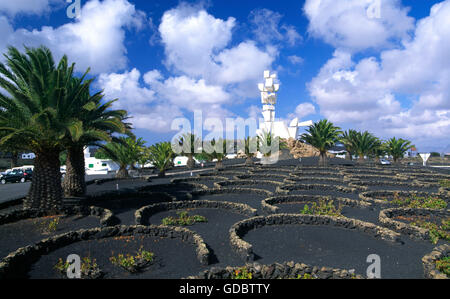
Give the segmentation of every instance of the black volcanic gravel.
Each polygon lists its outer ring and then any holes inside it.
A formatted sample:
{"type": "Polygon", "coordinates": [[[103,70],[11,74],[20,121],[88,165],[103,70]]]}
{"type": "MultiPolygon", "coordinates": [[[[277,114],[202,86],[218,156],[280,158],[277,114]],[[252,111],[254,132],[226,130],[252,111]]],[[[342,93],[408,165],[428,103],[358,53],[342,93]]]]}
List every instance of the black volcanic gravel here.
{"type": "Polygon", "coordinates": [[[329,190],[311,189],[313,190],[293,190],[289,192],[289,195],[303,195],[301,194],[308,195],[320,195],[338,197],[342,197],[356,200],[360,200],[359,195],[360,194],[354,193],[348,193],[329,190]]]}
{"type": "MultiPolygon", "coordinates": [[[[254,245],[254,251],[259,257],[258,263],[286,262],[292,260],[318,266],[326,266],[347,269],[355,268],[357,273],[365,275],[368,264],[366,260],[367,256],[374,253],[381,256],[382,278],[423,278],[421,258],[436,246],[427,241],[412,240],[403,235],[404,245],[394,245],[360,232],[327,226],[268,226],[249,231],[243,239],[254,245]]],[[[129,242],[121,238],[78,242],[45,255],[31,267],[28,275],[32,278],[61,278],[52,268],[58,259],[74,253],[95,258],[102,269],[107,272],[105,278],[178,278],[196,274],[208,268],[201,265],[195,255],[194,246],[177,239],[154,238],[146,237],[129,242]],[[134,253],[141,244],[156,254],[155,263],[144,272],[136,275],[132,275],[121,269],[111,265],[108,259],[112,252],[134,253]]],[[[302,158],[301,166],[297,159],[280,160],[278,164],[279,169],[268,168],[263,171],[252,174],[250,180],[260,180],[261,184],[229,186],[240,188],[252,188],[275,191],[276,186],[264,184],[264,180],[284,181],[283,179],[266,177],[265,174],[278,174],[300,173],[299,177],[342,178],[340,171],[356,176],[374,174],[381,175],[388,179],[391,175],[384,172],[419,175],[419,171],[426,173],[450,173],[446,170],[418,167],[414,168],[378,167],[361,166],[317,168],[317,158],[302,158]]],[[[192,209],[189,213],[206,216],[209,221],[188,227],[202,236],[216,258],[212,266],[237,266],[245,263],[230,249],[228,230],[235,223],[248,217],[226,210],[216,209],[192,209]]],[[[164,178],[154,178],[149,182],[141,180],[124,180],[108,182],[99,185],[93,184],[88,186],[88,195],[115,190],[117,182],[121,190],[145,187],[146,192],[165,192],[174,196],[179,200],[187,200],[186,194],[197,188],[187,184],[170,184],[171,179],[190,177],[190,173],[177,175],[164,178]]],[[[19,221],[15,223],[0,225],[0,258],[22,246],[30,245],[49,236],[38,233],[33,219],[19,221]]],[[[95,204],[112,210],[123,225],[134,224],[134,214],[136,209],[159,201],[131,197],[123,200],[106,200],[95,204]]],[[[203,200],[226,201],[246,204],[258,210],[258,214],[264,214],[261,208],[261,201],[269,195],[255,194],[250,191],[246,193],[230,193],[195,196],[193,200],[203,200]]],[[[350,207],[344,206],[342,212],[343,216],[358,219],[379,225],[378,216],[381,209],[389,206],[374,205],[369,208],[350,207]]],[[[79,229],[99,226],[99,218],[89,216],[77,220],[70,218],[61,222],[59,229],[56,234],[79,229]]],[[[293,190],[288,194],[304,194],[340,197],[360,200],[358,193],[349,193],[321,189],[316,190],[293,190]]],[[[262,169],[259,165],[254,167],[232,167],[220,172],[209,173],[231,179],[238,174],[250,174],[250,170],[262,169]]],[[[428,188],[405,186],[369,186],[369,190],[388,190],[437,192],[437,187],[428,188]]],[[[304,204],[295,203],[277,204],[281,212],[298,213],[304,204]]],[[[324,181],[311,179],[306,181],[299,181],[294,184],[321,184],[347,186],[344,182],[324,181]]],[[[175,214],[175,210],[154,214],[150,219],[151,224],[160,224],[162,218],[175,214]]],[[[206,179],[194,182],[212,188],[214,181],[206,179]]],[[[355,164],[341,159],[330,159],[330,164],[355,164]]],[[[21,208],[21,205],[14,205],[0,211],[2,213],[21,208]]],[[[184,167],[173,172],[186,171],[184,167]]],[[[367,177],[362,180],[373,181],[367,177]]]]}
{"type": "Polygon", "coordinates": [[[246,216],[232,212],[228,210],[218,209],[185,209],[183,210],[174,210],[158,213],[151,216],[149,220],[151,224],[157,225],[162,224],[162,219],[170,216],[177,217],[176,211],[187,211],[191,216],[196,215],[200,215],[206,217],[208,221],[207,223],[197,223],[191,226],[185,226],[189,229],[198,233],[204,240],[214,254],[213,264],[216,266],[241,265],[242,261],[231,249],[229,241],[229,230],[233,224],[247,218],[246,216]]]}
{"type": "Polygon", "coordinates": [[[49,223],[49,218],[39,218],[22,220],[17,222],[0,225],[0,258],[4,258],[5,256],[21,247],[27,246],[46,238],[63,233],[75,230],[98,227],[100,225],[99,218],[92,216],[88,216],[84,217],[80,216],[72,216],[65,218],[61,218],[57,227],[57,231],[51,234],[43,234],[39,224],[44,222],[49,223]]]}
{"type": "Polygon", "coordinates": [[[312,226],[287,225],[283,226],[267,226],[250,231],[243,239],[253,245],[254,252],[259,257],[258,262],[264,264],[276,262],[293,261],[314,265],[346,269],[355,269],[357,273],[365,275],[368,264],[365,259],[371,254],[378,254],[381,258],[381,272],[382,278],[423,278],[423,267],[420,259],[432,250],[434,246],[426,241],[418,241],[414,242],[405,238],[405,245],[391,244],[362,233],[335,227],[321,226],[312,226]]]}
{"type": "Polygon", "coordinates": [[[86,257],[95,258],[98,265],[105,274],[104,279],[112,278],[131,279],[139,278],[154,279],[166,278],[173,279],[196,274],[206,268],[201,265],[196,257],[194,245],[182,241],[177,239],[136,236],[130,239],[112,238],[77,242],[65,247],[61,248],[42,256],[39,261],[33,264],[28,274],[29,278],[62,278],[60,274],[53,269],[59,258],[65,259],[69,254],[78,254],[81,258],[86,257]],[[146,250],[155,253],[153,264],[147,268],[142,273],[132,274],[121,268],[112,264],[108,259],[113,255],[129,253],[135,255],[141,246],[146,250]]]}
{"type": "Polygon", "coordinates": [[[94,194],[99,192],[112,191],[117,190],[117,184],[119,189],[119,190],[136,188],[139,187],[145,186],[149,184],[147,181],[143,180],[119,180],[115,181],[111,181],[103,183],[98,185],[96,184],[92,184],[87,186],[87,194],[89,195],[94,194]]]}
{"type": "Polygon", "coordinates": [[[262,210],[261,207],[261,201],[269,196],[253,193],[250,191],[247,193],[234,193],[214,194],[202,195],[194,196],[193,200],[202,200],[221,201],[225,201],[237,203],[246,204],[253,208],[257,209],[260,215],[262,210]]]}

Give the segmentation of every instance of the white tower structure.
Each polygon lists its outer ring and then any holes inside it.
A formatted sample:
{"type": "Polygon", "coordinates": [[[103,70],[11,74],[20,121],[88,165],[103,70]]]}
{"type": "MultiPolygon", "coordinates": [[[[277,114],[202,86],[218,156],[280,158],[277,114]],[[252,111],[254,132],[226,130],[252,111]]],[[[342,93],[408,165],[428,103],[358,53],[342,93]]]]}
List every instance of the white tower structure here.
{"type": "Polygon", "coordinates": [[[296,139],[298,134],[298,128],[312,125],[313,121],[308,121],[299,123],[298,117],[290,122],[289,127],[282,121],[275,121],[275,105],[277,102],[277,93],[280,87],[280,84],[275,82],[277,78],[276,74],[271,74],[267,69],[264,73],[264,83],[258,84],[258,87],[261,93],[261,101],[263,105],[263,120],[260,124],[257,134],[260,135],[263,131],[270,132],[275,136],[286,139],[291,138],[296,139]]]}

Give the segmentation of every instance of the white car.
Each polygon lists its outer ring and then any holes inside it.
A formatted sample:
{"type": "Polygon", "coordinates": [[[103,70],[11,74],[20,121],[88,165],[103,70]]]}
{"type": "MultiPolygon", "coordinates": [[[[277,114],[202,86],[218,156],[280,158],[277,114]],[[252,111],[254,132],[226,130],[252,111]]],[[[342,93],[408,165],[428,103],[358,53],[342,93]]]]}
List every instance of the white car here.
{"type": "Polygon", "coordinates": [[[391,165],[391,162],[385,159],[381,159],[380,162],[381,165],[391,165]]]}

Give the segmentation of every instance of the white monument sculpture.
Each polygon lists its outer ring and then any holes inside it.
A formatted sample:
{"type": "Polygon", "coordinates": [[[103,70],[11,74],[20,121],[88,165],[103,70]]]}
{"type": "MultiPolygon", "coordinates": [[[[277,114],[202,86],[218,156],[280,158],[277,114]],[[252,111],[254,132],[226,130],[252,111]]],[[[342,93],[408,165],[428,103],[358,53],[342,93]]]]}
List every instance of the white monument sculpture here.
{"type": "Polygon", "coordinates": [[[419,154],[423,161],[423,166],[426,166],[427,161],[431,155],[430,153],[421,153],[419,154]]]}
{"type": "Polygon", "coordinates": [[[261,135],[263,131],[272,133],[275,136],[285,139],[292,138],[296,139],[298,134],[298,128],[312,125],[313,121],[299,122],[298,118],[296,118],[291,121],[289,127],[282,121],[275,121],[275,105],[277,101],[277,93],[281,85],[275,82],[277,78],[276,74],[271,74],[267,69],[264,73],[265,82],[257,85],[261,93],[261,99],[263,106],[263,112],[262,112],[264,120],[260,122],[259,129],[256,134],[261,135]]]}

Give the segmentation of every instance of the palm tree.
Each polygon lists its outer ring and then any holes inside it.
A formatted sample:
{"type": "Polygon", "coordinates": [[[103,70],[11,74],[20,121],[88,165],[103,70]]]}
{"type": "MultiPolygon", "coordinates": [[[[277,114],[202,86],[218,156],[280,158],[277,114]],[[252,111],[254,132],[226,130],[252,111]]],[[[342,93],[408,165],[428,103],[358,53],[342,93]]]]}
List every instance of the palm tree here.
{"type": "Polygon", "coordinates": [[[380,157],[384,156],[387,152],[386,150],[385,143],[379,139],[377,139],[374,145],[372,153],[376,160],[376,164],[380,162],[380,157]]]}
{"type": "Polygon", "coordinates": [[[341,133],[340,128],[335,126],[330,122],[325,119],[315,123],[306,130],[308,132],[301,135],[301,140],[311,145],[317,149],[320,153],[319,161],[319,165],[324,166],[327,164],[326,154],[329,149],[335,145],[335,143],[339,141],[339,136],[341,133]]]}
{"type": "Polygon", "coordinates": [[[394,163],[396,163],[399,159],[403,157],[406,152],[411,148],[415,146],[413,145],[412,145],[410,141],[402,139],[401,138],[397,139],[393,137],[385,143],[386,152],[393,157],[394,163]]]}
{"type": "Polygon", "coordinates": [[[90,81],[84,81],[85,73],[78,82],[76,86],[71,85],[73,81],[74,64],[68,66],[68,58],[64,55],[56,67],[50,50],[44,47],[36,48],[25,48],[25,54],[20,53],[16,48],[10,46],[5,56],[6,66],[0,62],[0,85],[6,92],[0,94],[0,145],[14,144],[17,150],[31,150],[35,155],[33,179],[27,197],[24,201],[24,207],[45,210],[49,212],[55,212],[62,207],[62,193],[59,154],[64,150],[64,141],[67,131],[76,131],[79,123],[69,112],[78,99],[77,95],[89,89],[90,81]]]}
{"type": "MultiPolygon", "coordinates": [[[[127,114],[126,110],[112,110],[111,108],[115,100],[102,104],[103,95],[100,91],[91,97],[88,90],[79,95],[79,99],[74,106],[70,107],[74,110],[70,113],[77,116],[76,130],[68,130],[65,142],[65,147],[67,151],[66,172],[63,182],[64,193],[66,197],[78,196],[82,196],[86,194],[85,173],[85,163],[83,150],[86,145],[98,145],[100,141],[112,142],[112,133],[124,133],[129,129],[129,125],[123,122],[126,118],[127,114]]],[[[78,79],[75,79],[73,83],[76,87],[78,79]]]]}
{"type": "Polygon", "coordinates": [[[129,177],[129,175],[127,167],[135,164],[139,159],[142,153],[141,148],[146,143],[140,138],[136,140],[135,136],[131,137],[119,137],[118,139],[103,146],[97,151],[95,157],[101,159],[111,159],[119,165],[119,169],[116,174],[116,178],[125,178],[129,177]]]}
{"type": "Polygon", "coordinates": [[[194,156],[198,150],[201,146],[201,140],[194,134],[188,133],[184,133],[178,141],[179,145],[183,148],[181,154],[184,156],[188,157],[187,166],[190,170],[191,169],[195,167],[195,163],[194,156]]]}
{"type": "Polygon", "coordinates": [[[211,142],[210,146],[212,147],[211,149],[207,148],[204,149],[206,153],[210,160],[212,160],[216,159],[217,161],[215,167],[216,170],[221,170],[225,167],[223,165],[223,161],[226,157],[227,153],[227,146],[231,143],[226,141],[227,140],[219,139],[217,142],[214,138],[211,142]]]}
{"type": "Polygon", "coordinates": [[[378,145],[378,138],[377,138],[372,134],[366,131],[364,132],[358,132],[353,136],[354,142],[353,141],[354,146],[354,150],[356,154],[357,154],[359,158],[359,162],[364,162],[364,157],[373,154],[375,149],[378,145]]]}
{"type": "Polygon", "coordinates": [[[173,161],[175,154],[172,149],[171,142],[161,142],[163,143],[158,143],[149,147],[149,156],[150,160],[153,164],[159,171],[159,176],[164,178],[166,170],[173,166],[173,161]]]}
{"type": "MultiPolygon", "coordinates": [[[[10,167],[11,169],[18,166],[18,160],[19,152],[14,144],[15,143],[8,143],[10,144],[4,143],[0,148],[1,151],[5,154],[5,153],[9,153],[11,157],[10,160],[10,167]]],[[[6,132],[2,132],[3,136],[0,135],[0,139],[6,135],[6,132]]]]}
{"type": "Polygon", "coordinates": [[[262,164],[271,164],[276,161],[273,160],[271,161],[267,159],[270,158],[278,159],[279,151],[287,146],[285,141],[280,139],[280,137],[276,136],[271,132],[263,130],[257,137],[258,141],[257,145],[258,147],[258,151],[262,153],[263,157],[262,164]]]}
{"type": "Polygon", "coordinates": [[[246,156],[245,166],[246,165],[253,165],[253,158],[256,154],[256,152],[258,148],[258,140],[256,137],[252,137],[248,136],[244,141],[244,152],[246,156]]]}
{"type": "Polygon", "coordinates": [[[339,141],[343,144],[347,152],[348,157],[350,161],[353,159],[352,157],[355,152],[355,137],[357,133],[357,131],[351,129],[347,131],[344,131],[341,136],[339,141]]]}

